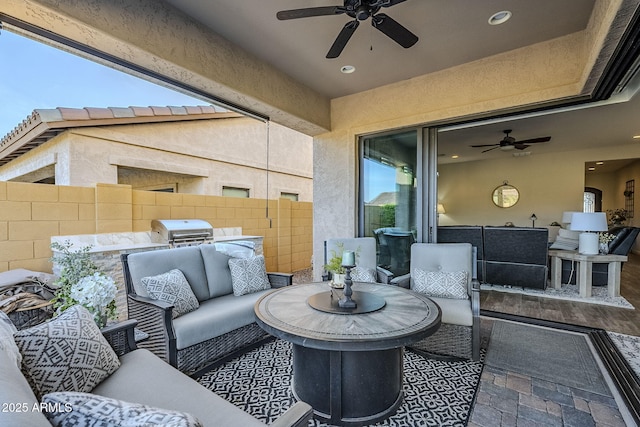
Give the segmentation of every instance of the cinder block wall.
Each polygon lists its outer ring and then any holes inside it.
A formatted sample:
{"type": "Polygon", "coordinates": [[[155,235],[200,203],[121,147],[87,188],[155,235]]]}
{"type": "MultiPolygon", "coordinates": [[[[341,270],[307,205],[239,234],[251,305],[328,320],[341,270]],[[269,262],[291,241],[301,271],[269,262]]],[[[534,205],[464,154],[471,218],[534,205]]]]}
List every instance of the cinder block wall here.
{"type": "Polygon", "coordinates": [[[37,271],[51,272],[50,236],[141,231],[149,231],[152,219],[179,219],[196,218],[208,221],[214,228],[241,227],[245,235],[264,236],[264,252],[268,271],[292,272],[311,267],[312,252],[312,202],[294,202],[287,199],[269,200],[259,199],[247,199],[200,195],[132,190],[129,185],[99,184],[94,187],[77,187],[9,182],[0,182],[0,272],[18,268],[24,268],[37,271]]]}

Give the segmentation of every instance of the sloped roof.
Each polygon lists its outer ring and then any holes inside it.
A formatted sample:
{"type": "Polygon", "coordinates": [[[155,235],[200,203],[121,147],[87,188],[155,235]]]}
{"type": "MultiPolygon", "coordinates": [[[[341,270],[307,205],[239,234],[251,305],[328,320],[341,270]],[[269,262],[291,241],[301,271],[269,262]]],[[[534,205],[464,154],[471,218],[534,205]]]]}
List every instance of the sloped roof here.
{"type": "Polygon", "coordinates": [[[82,127],[166,122],[244,117],[239,114],[222,108],[209,105],[201,106],[155,106],[143,107],[73,108],[37,109],[10,132],[0,140],[0,166],[6,164],[68,129],[82,127]]]}
{"type": "Polygon", "coordinates": [[[395,206],[396,202],[396,192],[382,192],[369,202],[368,205],[372,205],[381,206],[390,204],[395,206]]]}

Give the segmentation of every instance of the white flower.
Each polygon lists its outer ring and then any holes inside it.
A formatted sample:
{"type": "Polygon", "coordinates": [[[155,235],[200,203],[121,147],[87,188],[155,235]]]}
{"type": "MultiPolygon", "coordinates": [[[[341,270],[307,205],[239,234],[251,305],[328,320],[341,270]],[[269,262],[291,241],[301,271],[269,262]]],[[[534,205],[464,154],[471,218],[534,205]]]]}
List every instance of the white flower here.
{"type": "Polygon", "coordinates": [[[70,296],[79,303],[95,313],[103,313],[108,304],[115,299],[117,289],[115,283],[110,277],[98,272],[92,275],[84,277],[71,287],[70,296]]]}

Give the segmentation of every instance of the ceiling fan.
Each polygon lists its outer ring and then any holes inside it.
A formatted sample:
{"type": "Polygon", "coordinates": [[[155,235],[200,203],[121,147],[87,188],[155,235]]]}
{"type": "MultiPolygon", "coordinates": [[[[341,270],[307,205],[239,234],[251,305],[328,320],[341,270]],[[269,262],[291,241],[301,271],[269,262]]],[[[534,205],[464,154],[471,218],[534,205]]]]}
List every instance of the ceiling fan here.
{"type": "Polygon", "coordinates": [[[512,129],[507,129],[502,132],[505,133],[505,137],[498,143],[492,144],[470,145],[474,148],[485,147],[494,147],[481,151],[483,153],[499,148],[505,151],[515,149],[521,150],[525,149],[530,146],[528,144],[547,142],[551,140],[551,136],[535,138],[521,141],[516,141],[516,139],[510,136],[512,129]]]}
{"type": "Polygon", "coordinates": [[[319,16],[338,15],[345,14],[355,19],[346,24],[340,32],[325,57],[329,59],[337,58],[341,53],[361,21],[371,18],[372,26],[382,32],[404,48],[408,48],[414,45],[419,39],[416,35],[384,13],[378,13],[382,7],[387,8],[407,0],[344,0],[344,5],[338,6],[316,7],[279,11],[276,15],[278,20],[287,20],[319,16]]]}

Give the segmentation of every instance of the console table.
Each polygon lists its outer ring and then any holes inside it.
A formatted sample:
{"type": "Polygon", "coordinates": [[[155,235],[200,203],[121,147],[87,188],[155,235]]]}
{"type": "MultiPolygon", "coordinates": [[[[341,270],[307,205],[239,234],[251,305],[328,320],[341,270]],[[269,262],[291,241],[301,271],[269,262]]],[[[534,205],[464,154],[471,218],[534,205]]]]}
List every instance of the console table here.
{"type": "Polygon", "coordinates": [[[331,312],[315,309],[308,304],[309,297],[321,295],[332,298],[328,283],[291,286],[274,291],[262,297],[255,305],[257,323],[268,332],[293,344],[293,377],[292,388],[295,397],[311,405],[316,418],[334,425],[367,425],[381,421],[394,414],[402,401],[403,363],[403,346],[431,335],[440,327],[441,311],[437,304],[425,296],[392,285],[354,283],[354,301],[364,292],[384,299],[385,303],[381,309],[358,314],[331,312]]]}
{"type": "Polygon", "coordinates": [[[592,292],[592,263],[608,263],[608,279],[607,284],[609,297],[615,297],[620,296],[620,281],[621,263],[627,261],[628,257],[623,255],[616,255],[612,254],[602,255],[598,254],[594,255],[589,255],[581,254],[576,251],[558,250],[549,250],[549,255],[551,258],[551,284],[556,289],[561,289],[562,260],[568,260],[578,263],[576,281],[579,286],[579,293],[581,297],[590,297],[592,292]]]}

